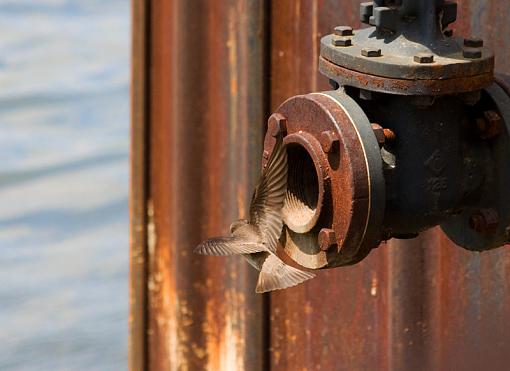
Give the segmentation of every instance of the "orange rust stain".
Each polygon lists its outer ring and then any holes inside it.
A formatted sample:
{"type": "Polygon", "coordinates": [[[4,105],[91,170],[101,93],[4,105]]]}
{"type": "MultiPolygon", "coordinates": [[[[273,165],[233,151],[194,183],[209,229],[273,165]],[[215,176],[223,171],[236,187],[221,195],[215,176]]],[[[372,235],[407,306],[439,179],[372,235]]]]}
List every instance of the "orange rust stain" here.
{"type": "Polygon", "coordinates": [[[245,300],[244,294],[232,288],[225,292],[224,298],[218,303],[215,299],[209,300],[206,304],[206,313],[202,328],[206,338],[204,351],[207,355],[206,370],[214,371],[219,370],[244,370],[244,360],[243,355],[246,354],[246,345],[244,337],[246,321],[244,304],[245,300]],[[218,318],[218,313],[224,314],[222,318],[218,318]]]}

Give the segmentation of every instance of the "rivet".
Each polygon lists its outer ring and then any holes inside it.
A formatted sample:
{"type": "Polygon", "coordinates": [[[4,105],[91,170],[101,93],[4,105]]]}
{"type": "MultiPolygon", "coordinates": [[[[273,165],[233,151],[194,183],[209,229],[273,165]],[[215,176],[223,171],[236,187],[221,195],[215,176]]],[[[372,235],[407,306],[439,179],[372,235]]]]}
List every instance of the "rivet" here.
{"type": "Polygon", "coordinates": [[[383,54],[381,54],[381,49],[367,48],[362,48],[361,51],[361,55],[367,57],[379,57],[383,54]]]}

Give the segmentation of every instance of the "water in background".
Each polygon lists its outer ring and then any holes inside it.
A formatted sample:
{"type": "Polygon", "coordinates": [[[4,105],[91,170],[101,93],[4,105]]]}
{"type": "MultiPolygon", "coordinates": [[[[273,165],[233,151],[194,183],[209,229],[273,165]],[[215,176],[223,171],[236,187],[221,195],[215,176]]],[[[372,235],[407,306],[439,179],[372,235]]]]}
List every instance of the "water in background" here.
{"type": "Polygon", "coordinates": [[[0,0],[0,186],[0,370],[123,370],[127,363],[128,272],[128,208],[129,46],[129,0],[0,0]]]}

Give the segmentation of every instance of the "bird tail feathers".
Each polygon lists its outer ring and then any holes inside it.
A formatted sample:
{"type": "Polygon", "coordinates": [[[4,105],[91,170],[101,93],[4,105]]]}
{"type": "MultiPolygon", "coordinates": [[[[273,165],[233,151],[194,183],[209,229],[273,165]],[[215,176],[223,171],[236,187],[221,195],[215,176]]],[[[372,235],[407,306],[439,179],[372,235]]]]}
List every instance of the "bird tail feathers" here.
{"type": "Polygon", "coordinates": [[[259,293],[292,287],[310,279],[315,277],[315,274],[306,271],[302,271],[286,264],[275,255],[269,254],[268,258],[263,262],[255,292],[259,293]]]}

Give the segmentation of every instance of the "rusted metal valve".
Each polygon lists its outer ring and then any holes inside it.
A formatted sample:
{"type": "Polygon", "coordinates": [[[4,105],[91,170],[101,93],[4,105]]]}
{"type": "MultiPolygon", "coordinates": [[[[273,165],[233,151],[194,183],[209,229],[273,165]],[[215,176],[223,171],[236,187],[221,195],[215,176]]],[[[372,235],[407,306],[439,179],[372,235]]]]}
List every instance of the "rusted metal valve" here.
{"type": "Polygon", "coordinates": [[[498,247],[507,242],[510,223],[510,193],[506,188],[510,181],[510,85],[501,79],[494,83],[494,55],[481,39],[476,37],[456,38],[447,26],[456,20],[457,7],[454,1],[379,0],[360,4],[361,20],[373,27],[357,30],[342,25],[321,40],[320,71],[329,78],[335,90],[292,97],[282,104],[270,118],[264,145],[265,161],[271,152],[276,135],[284,133],[289,165],[288,188],[283,214],[286,226],[282,242],[284,252],[301,266],[316,269],[353,264],[361,260],[382,241],[391,238],[411,238],[432,227],[440,224],[448,237],[464,248],[479,251],[498,247]]]}

